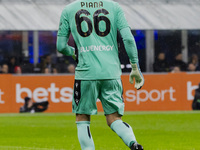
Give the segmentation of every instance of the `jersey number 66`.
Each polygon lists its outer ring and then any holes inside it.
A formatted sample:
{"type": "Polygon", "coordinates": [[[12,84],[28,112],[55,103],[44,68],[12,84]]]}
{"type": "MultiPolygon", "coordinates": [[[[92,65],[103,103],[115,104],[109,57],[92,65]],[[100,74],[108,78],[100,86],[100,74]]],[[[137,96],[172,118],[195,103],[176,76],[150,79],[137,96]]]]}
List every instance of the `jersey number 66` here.
{"type": "MultiPolygon", "coordinates": [[[[75,16],[76,25],[78,33],[83,37],[87,37],[90,36],[90,35],[93,31],[92,21],[87,17],[85,17],[90,15],[90,13],[86,10],[82,9],[78,11],[75,16]],[[88,27],[88,31],[84,32],[82,29],[81,24],[84,20],[87,23],[88,27]],[[81,14],[85,14],[87,16],[82,16],[81,18],[81,14]]],[[[104,13],[102,14],[106,15],[110,13],[106,10],[104,9],[100,9],[96,11],[95,11],[93,16],[94,22],[94,28],[97,35],[102,37],[107,36],[110,32],[110,27],[111,29],[110,24],[111,24],[109,19],[105,16],[99,16],[99,14],[104,13]],[[104,32],[101,32],[99,28],[99,25],[100,21],[104,21],[106,24],[106,28],[104,32]]]]}

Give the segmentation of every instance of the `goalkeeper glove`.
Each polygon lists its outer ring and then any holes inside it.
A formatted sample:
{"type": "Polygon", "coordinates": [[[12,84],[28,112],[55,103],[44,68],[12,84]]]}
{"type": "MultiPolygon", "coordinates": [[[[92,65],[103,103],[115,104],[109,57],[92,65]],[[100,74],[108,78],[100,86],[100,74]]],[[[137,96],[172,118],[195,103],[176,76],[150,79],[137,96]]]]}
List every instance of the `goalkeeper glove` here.
{"type": "Polygon", "coordinates": [[[134,82],[134,77],[135,79],[135,87],[137,90],[141,89],[144,84],[144,78],[142,74],[138,63],[134,64],[133,65],[131,62],[132,70],[129,77],[129,81],[132,85],[134,82]]]}
{"type": "Polygon", "coordinates": [[[71,55],[74,60],[76,60],[75,48],[71,47],[72,51],[72,55],[71,55]]]}

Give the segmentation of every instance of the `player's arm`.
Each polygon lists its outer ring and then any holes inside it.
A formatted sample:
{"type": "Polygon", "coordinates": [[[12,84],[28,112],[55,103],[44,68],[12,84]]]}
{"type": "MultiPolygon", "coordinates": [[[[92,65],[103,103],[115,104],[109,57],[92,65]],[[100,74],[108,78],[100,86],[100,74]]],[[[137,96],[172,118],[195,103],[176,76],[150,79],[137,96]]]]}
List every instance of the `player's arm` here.
{"type": "Polygon", "coordinates": [[[137,47],[133,36],[129,27],[127,27],[122,29],[121,28],[120,33],[122,37],[125,48],[130,60],[131,65],[132,64],[134,64],[138,63],[138,56],[137,47]]]}
{"type": "Polygon", "coordinates": [[[132,68],[132,70],[129,77],[129,81],[132,85],[134,82],[134,78],[135,80],[135,87],[138,91],[144,84],[144,79],[139,66],[138,59],[138,54],[136,45],[135,41],[128,24],[126,19],[125,18],[124,13],[120,6],[118,4],[118,12],[117,16],[118,16],[117,22],[118,28],[122,37],[125,48],[127,53],[129,57],[132,68]]]}
{"type": "Polygon", "coordinates": [[[120,29],[120,33],[122,37],[126,51],[129,57],[132,68],[132,70],[129,77],[129,81],[132,85],[133,83],[135,78],[135,87],[138,91],[142,87],[144,83],[144,79],[139,66],[138,60],[138,56],[136,44],[133,36],[128,26],[127,28],[125,28],[121,30],[120,29]]]}
{"type": "Polygon", "coordinates": [[[57,48],[58,52],[59,52],[67,56],[74,56],[75,54],[75,49],[67,44],[68,40],[69,40],[70,30],[69,24],[66,11],[64,10],[66,9],[64,9],[60,18],[59,31],[58,29],[57,40],[57,48]]]}
{"type": "Polygon", "coordinates": [[[69,39],[68,37],[57,36],[57,48],[58,52],[59,52],[67,56],[71,56],[75,55],[75,49],[67,44],[67,43],[69,39]]]}

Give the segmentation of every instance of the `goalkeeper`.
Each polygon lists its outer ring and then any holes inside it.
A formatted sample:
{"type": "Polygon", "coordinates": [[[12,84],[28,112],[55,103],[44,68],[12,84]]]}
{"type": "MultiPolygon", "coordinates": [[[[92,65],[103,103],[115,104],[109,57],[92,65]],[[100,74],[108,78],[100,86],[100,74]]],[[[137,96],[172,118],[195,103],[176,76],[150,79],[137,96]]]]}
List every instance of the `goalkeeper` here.
{"type": "Polygon", "coordinates": [[[93,1],[81,0],[77,0],[65,7],[61,15],[59,28],[57,36],[57,50],[61,53],[68,56],[75,56],[74,48],[67,45],[70,33],[73,35],[78,51],[77,57],[78,61],[75,73],[75,77],[73,97],[72,108],[73,106],[73,111],[76,115],[76,122],[79,142],[82,150],[95,150],[93,139],[90,130],[90,116],[97,114],[97,110],[96,101],[98,97],[101,100],[108,126],[118,135],[131,150],[143,150],[143,148],[137,141],[130,125],[122,121],[122,117],[124,113],[124,103],[122,95],[123,91],[121,79],[121,67],[118,55],[117,30],[119,30],[124,42],[125,48],[130,59],[132,69],[129,80],[131,84],[135,83],[135,87],[138,91],[144,84],[144,79],[139,67],[137,50],[135,42],[126,19],[125,18],[124,13],[118,3],[108,0],[97,0],[93,1]]]}

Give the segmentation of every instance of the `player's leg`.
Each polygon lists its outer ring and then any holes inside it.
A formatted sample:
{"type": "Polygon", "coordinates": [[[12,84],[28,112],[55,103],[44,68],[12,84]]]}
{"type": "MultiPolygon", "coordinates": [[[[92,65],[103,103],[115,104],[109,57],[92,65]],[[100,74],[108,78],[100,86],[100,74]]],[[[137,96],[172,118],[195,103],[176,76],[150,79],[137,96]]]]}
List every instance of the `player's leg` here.
{"type": "MultiPolygon", "coordinates": [[[[124,110],[124,104],[122,95],[123,91],[121,80],[105,80],[102,84],[101,93],[100,97],[103,107],[105,113],[108,126],[123,140],[126,145],[132,149],[133,145],[137,142],[131,126],[129,124],[122,121],[121,116],[123,116],[124,110]]],[[[141,146],[139,150],[143,148],[141,146]]]]}
{"type": "Polygon", "coordinates": [[[95,148],[92,136],[90,130],[90,115],[82,114],[76,114],[76,118],[77,130],[79,142],[81,146],[81,149],[84,150],[95,150],[95,148]]]}
{"type": "Polygon", "coordinates": [[[128,147],[130,147],[135,143],[137,142],[135,136],[131,127],[128,123],[123,122],[121,119],[121,115],[118,114],[118,112],[115,113],[106,115],[106,118],[108,126],[121,138],[128,147]]]}
{"type": "Polygon", "coordinates": [[[90,130],[90,115],[96,114],[97,113],[96,102],[97,97],[95,87],[95,82],[89,81],[84,81],[76,80],[74,86],[73,108],[73,112],[76,113],[76,120],[78,136],[79,141],[82,150],[95,150],[95,148],[92,136],[90,130]]]}
{"type": "Polygon", "coordinates": [[[121,138],[128,147],[130,147],[131,150],[141,150],[143,149],[141,145],[137,143],[134,133],[131,126],[127,123],[122,121],[121,117],[122,116],[117,113],[119,112],[114,112],[116,113],[106,115],[106,118],[108,126],[121,138]]]}

